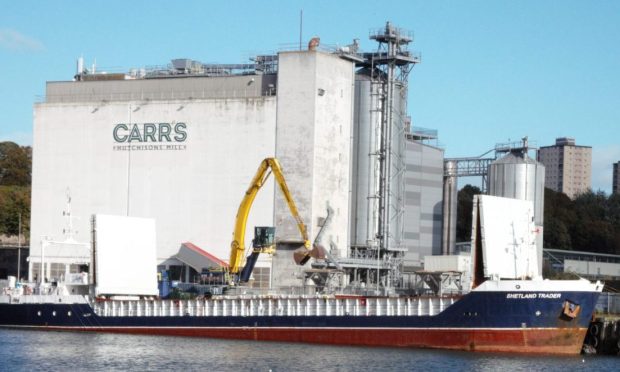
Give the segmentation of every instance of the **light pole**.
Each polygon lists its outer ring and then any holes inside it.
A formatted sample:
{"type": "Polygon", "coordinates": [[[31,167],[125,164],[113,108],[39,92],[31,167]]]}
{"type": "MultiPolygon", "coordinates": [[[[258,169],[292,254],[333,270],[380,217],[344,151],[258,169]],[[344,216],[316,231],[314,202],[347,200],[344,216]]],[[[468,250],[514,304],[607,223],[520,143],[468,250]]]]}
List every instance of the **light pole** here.
{"type": "Polygon", "coordinates": [[[21,277],[21,230],[21,213],[19,214],[18,225],[18,258],[17,269],[17,273],[16,278],[17,276],[17,281],[20,282],[21,281],[20,277],[21,277]]]}

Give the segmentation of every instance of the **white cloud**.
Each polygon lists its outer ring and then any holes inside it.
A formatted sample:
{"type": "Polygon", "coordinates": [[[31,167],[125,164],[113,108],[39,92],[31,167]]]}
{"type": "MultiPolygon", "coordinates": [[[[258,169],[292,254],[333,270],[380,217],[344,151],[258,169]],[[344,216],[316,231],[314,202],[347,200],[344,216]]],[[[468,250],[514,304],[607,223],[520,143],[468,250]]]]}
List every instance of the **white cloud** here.
{"type": "Polygon", "coordinates": [[[602,190],[609,194],[611,193],[612,173],[613,171],[612,164],[616,162],[620,161],[620,144],[616,144],[599,147],[593,147],[592,152],[592,189],[595,191],[602,190]]]}
{"type": "Polygon", "coordinates": [[[43,43],[36,39],[11,29],[0,29],[0,48],[8,49],[14,51],[32,51],[36,52],[45,50],[43,43]]]}

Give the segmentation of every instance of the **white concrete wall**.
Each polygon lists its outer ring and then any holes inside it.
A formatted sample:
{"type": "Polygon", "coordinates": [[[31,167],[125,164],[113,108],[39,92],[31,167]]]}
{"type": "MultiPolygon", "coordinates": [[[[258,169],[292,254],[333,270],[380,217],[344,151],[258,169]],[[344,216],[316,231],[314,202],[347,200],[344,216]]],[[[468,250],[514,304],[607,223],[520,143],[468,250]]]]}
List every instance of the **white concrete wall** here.
{"type": "Polygon", "coordinates": [[[318,218],[327,216],[326,201],[334,210],[334,217],[324,236],[324,243],[334,242],[339,249],[334,255],[346,257],[349,245],[350,191],[352,130],[353,120],[354,68],[352,63],[341,59],[336,56],[317,53],[317,91],[324,88],[325,94],[316,96],[313,184],[313,211],[312,222],[315,228],[313,238],[318,232],[318,218]]]}
{"type": "MultiPolygon", "coordinates": [[[[62,215],[66,202],[65,193],[69,188],[72,198],[73,215],[80,218],[74,222],[77,241],[90,242],[90,216],[96,213],[155,218],[157,233],[157,255],[160,262],[175,254],[182,242],[189,241],[227,261],[237,208],[261,160],[274,155],[276,103],[274,98],[263,98],[100,103],[36,104],[34,111],[34,138],[31,235],[31,255],[39,256],[41,235],[61,239],[64,226],[62,215]],[[187,140],[168,144],[180,146],[178,150],[149,150],[117,151],[115,146],[128,144],[115,143],[112,130],[118,123],[180,123],[186,123],[187,140]]],[[[248,222],[247,243],[252,238],[254,225],[273,225],[273,184],[271,180],[258,195],[248,222]]],[[[132,145],[147,145],[136,141],[132,145]]]]}
{"type": "MultiPolygon", "coordinates": [[[[326,206],[328,202],[334,210],[333,219],[323,238],[323,244],[328,248],[331,241],[339,248],[335,255],[345,256],[348,249],[349,231],[350,165],[354,68],[353,64],[336,56],[311,51],[279,53],[276,154],[282,164],[288,184],[308,229],[310,240],[314,239],[319,229],[318,220],[327,215],[326,206]]],[[[301,239],[295,222],[290,216],[287,205],[280,196],[276,196],[275,216],[277,241],[294,241],[301,239]]],[[[273,271],[274,281],[282,285],[291,285],[292,272],[300,270],[289,257],[275,257],[273,271]]]]}
{"type": "MultiPolygon", "coordinates": [[[[290,190],[299,210],[300,215],[308,227],[308,232],[312,237],[313,225],[311,220],[312,212],[312,173],[314,165],[314,134],[316,83],[315,79],[316,61],[313,57],[316,53],[304,52],[297,53],[280,53],[279,58],[277,106],[276,155],[282,166],[290,190]]],[[[295,222],[290,215],[289,209],[281,195],[277,195],[275,212],[276,234],[276,240],[293,241],[300,241],[300,236],[295,222]]]]}
{"type": "MultiPolygon", "coordinates": [[[[326,216],[326,202],[330,203],[335,212],[330,228],[326,233],[324,242],[333,241],[344,255],[348,246],[350,161],[353,90],[354,79],[353,64],[333,55],[305,51],[281,53],[279,59],[276,155],[283,166],[287,180],[312,240],[318,231],[318,219],[326,216]],[[319,89],[325,92],[319,96],[319,89]]],[[[278,240],[299,240],[299,233],[283,199],[278,196],[276,200],[276,219],[278,240]]]]}

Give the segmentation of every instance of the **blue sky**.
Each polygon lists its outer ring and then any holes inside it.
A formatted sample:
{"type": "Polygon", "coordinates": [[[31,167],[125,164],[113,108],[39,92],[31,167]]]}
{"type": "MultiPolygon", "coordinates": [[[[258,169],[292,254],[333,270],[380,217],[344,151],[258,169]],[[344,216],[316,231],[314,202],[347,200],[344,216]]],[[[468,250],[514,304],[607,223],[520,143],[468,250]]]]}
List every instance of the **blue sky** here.
{"type": "Polygon", "coordinates": [[[411,49],[421,54],[422,62],[414,68],[410,76],[409,111],[415,126],[437,129],[447,157],[478,156],[499,142],[514,141],[526,135],[539,146],[554,144],[555,137],[572,136],[579,144],[593,147],[592,189],[611,192],[611,164],[620,160],[620,1],[338,1],[190,1],[175,2],[167,1],[3,1],[0,14],[0,141],[10,140],[23,144],[32,144],[32,104],[44,94],[46,81],[70,80],[74,74],[76,57],[83,55],[88,66],[96,61],[99,70],[120,71],[147,66],[168,64],[172,58],[190,58],[204,62],[243,63],[252,55],[274,52],[299,41],[299,12],[303,9],[303,40],[319,35],[323,44],[346,44],[359,37],[363,50],[373,51],[376,45],[368,39],[369,31],[383,26],[386,21],[413,32],[415,38],[411,49]]]}

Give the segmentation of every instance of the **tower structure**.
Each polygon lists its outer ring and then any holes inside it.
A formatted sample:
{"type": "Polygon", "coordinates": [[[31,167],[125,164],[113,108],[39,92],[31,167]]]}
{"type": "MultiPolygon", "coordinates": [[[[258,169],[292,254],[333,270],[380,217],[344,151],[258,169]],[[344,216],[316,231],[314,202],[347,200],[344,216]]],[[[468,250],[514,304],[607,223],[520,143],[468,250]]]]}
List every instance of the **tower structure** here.
{"type": "Polygon", "coordinates": [[[396,98],[406,98],[407,92],[407,77],[414,63],[418,62],[416,58],[410,56],[405,47],[412,41],[412,37],[402,30],[393,26],[388,22],[384,30],[380,30],[370,37],[379,43],[378,52],[371,57],[373,80],[378,82],[382,88],[380,92],[382,101],[381,122],[381,132],[379,152],[379,214],[377,237],[381,251],[398,251],[402,249],[402,240],[404,201],[402,194],[404,179],[404,153],[406,113],[402,108],[402,100],[396,98]]]}
{"type": "Polygon", "coordinates": [[[411,34],[387,22],[385,27],[371,32],[370,38],[378,43],[377,52],[361,53],[362,58],[357,64],[356,94],[363,110],[357,110],[354,129],[353,160],[353,175],[352,236],[350,257],[356,261],[350,264],[364,273],[354,275],[355,279],[380,286],[390,286],[398,275],[395,271],[401,267],[406,248],[403,241],[405,202],[404,178],[405,170],[405,136],[409,129],[409,122],[406,112],[408,74],[414,65],[419,62],[419,57],[408,51],[407,47],[413,40],[411,34]]]}

